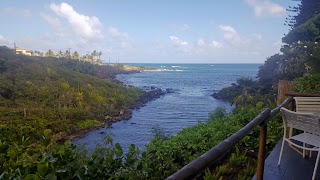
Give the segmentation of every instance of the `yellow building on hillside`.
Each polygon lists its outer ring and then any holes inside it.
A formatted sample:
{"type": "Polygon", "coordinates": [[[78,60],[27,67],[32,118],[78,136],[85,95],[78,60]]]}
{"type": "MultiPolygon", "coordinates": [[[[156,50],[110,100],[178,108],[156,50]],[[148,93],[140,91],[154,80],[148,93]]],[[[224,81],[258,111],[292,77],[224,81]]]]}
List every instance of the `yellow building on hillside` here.
{"type": "Polygon", "coordinates": [[[32,56],[32,51],[30,50],[28,50],[20,48],[16,48],[16,54],[20,54],[30,56],[32,56]]]}

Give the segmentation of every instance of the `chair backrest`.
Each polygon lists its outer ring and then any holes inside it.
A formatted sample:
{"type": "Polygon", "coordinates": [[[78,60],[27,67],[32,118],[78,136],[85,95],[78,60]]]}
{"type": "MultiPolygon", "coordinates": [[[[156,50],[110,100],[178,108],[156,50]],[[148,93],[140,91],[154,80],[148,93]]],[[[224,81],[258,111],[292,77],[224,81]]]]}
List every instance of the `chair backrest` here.
{"type": "Polygon", "coordinates": [[[296,111],[299,112],[303,112],[307,113],[311,112],[312,113],[316,112],[320,112],[320,97],[294,97],[294,98],[296,102],[296,111]]]}
{"type": "Polygon", "coordinates": [[[303,113],[291,111],[285,108],[281,108],[283,122],[285,127],[290,127],[301,130],[320,135],[320,114],[319,116],[315,114],[309,113],[303,113]]]}

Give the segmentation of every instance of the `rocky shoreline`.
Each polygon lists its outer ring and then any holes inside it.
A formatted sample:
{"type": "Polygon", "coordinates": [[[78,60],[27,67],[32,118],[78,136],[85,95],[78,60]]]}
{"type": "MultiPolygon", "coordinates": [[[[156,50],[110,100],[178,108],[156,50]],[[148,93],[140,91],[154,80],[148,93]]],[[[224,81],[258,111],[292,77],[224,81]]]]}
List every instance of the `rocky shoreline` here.
{"type": "Polygon", "coordinates": [[[129,120],[132,116],[132,111],[136,109],[138,109],[142,107],[148,102],[156,99],[159,98],[167,93],[167,92],[157,88],[156,89],[149,91],[145,92],[145,94],[141,96],[138,102],[133,106],[127,109],[124,109],[119,112],[119,115],[115,116],[106,116],[105,118],[99,125],[89,129],[86,129],[78,131],[70,135],[66,135],[65,133],[59,133],[54,135],[53,138],[54,140],[59,141],[73,140],[73,139],[82,137],[89,132],[97,129],[110,127],[113,123],[118,122],[124,120],[129,120]]]}
{"type": "Polygon", "coordinates": [[[220,92],[214,92],[214,93],[210,95],[212,97],[219,100],[229,100],[227,99],[229,98],[223,97],[218,93],[220,92]]]}
{"type": "MultiPolygon", "coordinates": [[[[102,128],[111,126],[113,123],[118,122],[124,120],[129,120],[132,116],[132,111],[136,109],[138,109],[142,107],[148,102],[156,99],[168,93],[172,93],[173,91],[172,89],[168,89],[164,90],[151,86],[152,87],[144,87],[143,91],[145,92],[136,103],[132,106],[126,109],[122,109],[117,116],[105,116],[104,120],[100,121],[101,122],[99,125],[89,129],[86,129],[75,132],[70,135],[67,135],[63,133],[59,133],[54,135],[53,138],[54,139],[58,141],[62,141],[71,140],[77,138],[82,137],[89,132],[93,130],[96,130],[102,128]]],[[[137,71],[137,69],[133,69],[129,70],[125,70],[119,74],[128,74],[137,73],[141,72],[141,71],[137,71]]],[[[114,76],[112,80],[114,82],[125,85],[122,81],[117,80],[115,76],[114,76]]],[[[142,70],[143,69],[139,67],[140,70],[142,70]]]]}
{"type": "Polygon", "coordinates": [[[123,120],[127,120],[131,118],[132,116],[132,111],[136,109],[138,109],[142,107],[148,102],[161,97],[162,96],[166,94],[166,92],[158,88],[153,90],[145,92],[146,93],[142,95],[137,103],[133,106],[127,109],[124,109],[120,111],[118,116],[113,116],[115,117],[106,116],[105,119],[106,123],[107,121],[107,125],[111,125],[112,123],[117,122],[123,120]]]}

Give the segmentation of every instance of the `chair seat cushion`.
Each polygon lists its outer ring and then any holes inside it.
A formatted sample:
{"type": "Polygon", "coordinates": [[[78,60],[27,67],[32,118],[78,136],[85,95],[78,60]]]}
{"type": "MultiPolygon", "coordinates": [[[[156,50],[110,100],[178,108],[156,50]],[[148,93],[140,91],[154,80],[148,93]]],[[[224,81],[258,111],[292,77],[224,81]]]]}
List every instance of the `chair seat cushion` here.
{"type": "Polygon", "coordinates": [[[299,134],[291,137],[287,139],[292,140],[296,140],[307,144],[312,145],[316,147],[320,147],[320,136],[318,135],[313,134],[305,132],[300,134],[299,134]]]}

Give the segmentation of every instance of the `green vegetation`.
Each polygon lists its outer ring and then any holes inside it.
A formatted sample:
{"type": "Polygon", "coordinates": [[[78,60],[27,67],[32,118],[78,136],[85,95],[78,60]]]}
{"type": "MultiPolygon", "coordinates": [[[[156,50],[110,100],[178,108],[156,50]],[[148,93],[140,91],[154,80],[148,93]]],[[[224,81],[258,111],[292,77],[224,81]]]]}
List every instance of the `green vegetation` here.
{"type": "Polygon", "coordinates": [[[308,75],[303,77],[297,78],[295,83],[294,90],[294,91],[298,92],[309,93],[320,93],[320,74],[315,74],[313,75],[308,75]]]}
{"type": "MultiPolygon", "coordinates": [[[[110,178],[115,179],[163,179],[170,175],[214,146],[238,130],[258,114],[264,108],[259,104],[252,108],[241,109],[236,113],[227,115],[220,118],[214,117],[206,123],[200,123],[193,127],[186,128],[170,139],[164,138],[163,133],[158,131],[151,143],[147,145],[147,149],[141,153],[139,149],[132,145],[129,148],[129,152],[125,154],[119,144],[112,144],[111,138],[106,138],[106,142],[104,148],[98,148],[92,155],[87,156],[68,141],[61,145],[55,143],[51,135],[52,130],[44,130],[41,140],[36,144],[32,144],[24,137],[18,142],[11,142],[1,139],[0,148],[0,175],[6,179],[33,176],[39,178],[55,177],[59,179],[71,179],[75,177],[85,179],[106,179],[110,178]]],[[[256,151],[258,147],[258,138],[259,133],[257,129],[239,144],[239,150],[235,151],[234,155],[231,155],[230,164],[232,164],[232,172],[227,164],[227,173],[224,165],[220,167],[218,176],[224,176],[239,173],[239,165],[246,161],[243,149],[247,149],[248,152],[256,151]]],[[[268,128],[268,140],[267,149],[271,150],[274,145],[281,134],[281,128],[278,128],[282,121],[279,119],[271,122],[268,128]]],[[[216,111],[220,113],[221,109],[216,111]]]]}
{"type": "Polygon", "coordinates": [[[86,62],[61,58],[30,57],[21,55],[16,55],[8,48],[2,47],[0,50],[0,115],[0,136],[8,141],[16,141],[24,136],[30,138],[29,141],[33,141],[41,138],[43,129],[50,129],[55,133],[71,134],[78,131],[103,124],[110,123],[110,120],[104,120],[107,115],[111,120],[116,118],[122,116],[124,111],[134,106],[139,99],[143,92],[139,90],[112,82],[110,78],[122,70],[113,67],[96,65],[86,62]]]}
{"type": "MultiPolygon", "coordinates": [[[[233,84],[229,87],[223,89],[217,93],[218,97],[227,99],[236,106],[232,113],[240,114],[244,111],[251,111],[254,104],[257,106],[267,106],[271,108],[277,92],[277,85],[280,80],[285,80],[296,81],[293,90],[297,92],[320,94],[320,5],[319,1],[309,0],[300,0],[301,4],[299,4],[295,7],[289,7],[289,11],[296,13],[296,15],[290,15],[286,23],[293,29],[282,39],[285,44],[281,49],[282,54],[276,54],[268,58],[265,62],[259,69],[257,82],[246,78],[241,78],[237,80],[237,84],[233,84]]],[[[247,151],[251,155],[244,158],[236,158],[242,155],[237,155],[237,150],[233,152],[228,162],[226,159],[216,170],[206,172],[205,179],[218,179],[227,177],[229,179],[237,177],[237,179],[251,179],[255,172],[256,163],[252,163],[256,158],[252,158],[252,153],[257,153],[258,141],[258,134],[253,133],[244,138],[240,144],[239,149],[243,152],[247,151]],[[227,175],[223,173],[226,166],[229,169],[234,169],[244,159],[248,162],[247,166],[238,172],[235,171],[232,175],[227,175]]],[[[281,119],[278,117],[268,124],[268,133],[272,131],[267,139],[268,144],[267,149],[271,150],[273,146],[279,139],[281,135],[282,127],[281,119]]]]}
{"type": "MultiPolygon", "coordinates": [[[[208,122],[184,129],[175,136],[168,138],[160,131],[156,129],[156,135],[143,153],[133,145],[129,145],[129,152],[125,154],[119,144],[113,144],[111,138],[106,138],[104,147],[98,149],[89,156],[67,141],[63,144],[57,144],[55,135],[60,132],[71,133],[78,130],[94,127],[103,121],[105,116],[118,116],[123,110],[132,106],[143,92],[117,84],[104,78],[111,77],[123,67],[119,66],[112,67],[95,65],[91,63],[59,58],[52,58],[28,57],[15,55],[7,48],[0,48],[0,133],[0,178],[7,179],[164,179],[204,153],[217,144],[241,128],[267,107],[272,109],[276,106],[274,102],[275,86],[280,79],[292,80],[297,79],[295,89],[300,92],[320,93],[319,78],[320,56],[319,38],[320,19],[319,12],[320,8],[319,3],[313,0],[301,0],[301,5],[289,8],[299,13],[287,22],[292,29],[283,39],[286,44],[281,50],[282,54],[278,54],[268,57],[264,65],[260,67],[257,81],[247,78],[241,78],[231,87],[220,92],[236,106],[231,114],[226,114],[224,109],[218,108],[212,113],[208,122]],[[307,8],[312,6],[311,11],[307,8]]],[[[256,129],[247,136],[220,162],[215,162],[213,169],[209,169],[205,172],[204,179],[250,179],[255,173],[256,159],[259,131],[256,129]]],[[[267,151],[271,151],[282,135],[282,118],[278,116],[268,123],[267,151]]],[[[53,54],[48,51],[48,57],[53,54]]]]}
{"type": "MultiPolygon", "coordinates": [[[[220,142],[228,137],[241,128],[246,124],[266,107],[258,103],[257,106],[249,107],[235,110],[238,112],[227,115],[221,118],[216,118],[213,112],[213,118],[206,123],[201,123],[193,127],[185,128],[176,135],[168,140],[163,140],[156,136],[151,143],[147,145],[147,149],[144,153],[146,154],[146,162],[151,162],[150,167],[154,167],[150,171],[152,177],[159,177],[155,179],[162,179],[170,175],[178,170],[207,151],[220,142]]],[[[278,141],[282,135],[280,132],[282,131],[282,121],[279,117],[271,122],[268,128],[268,135],[267,150],[270,151],[278,141]]],[[[259,131],[257,129],[239,143],[239,148],[241,152],[249,151],[254,157],[254,153],[258,150],[258,143],[259,131]]],[[[236,160],[243,162],[243,155],[238,151],[236,160]]],[[[220,110],[216,111],[220,115],[220,110]]],[[[234,169],[238,169],[235,166],[234,169]]]]}
{"type": "MultiPolygon", "coordinates": [[[[269,99],[274,97],[273,95],[277,93],[277,87],[279,80],[294,80],[303,76],[311,76],[309,77],[305,77],[305,80],[314,82],[320,71],[320,4],[318,1],[310,0],[300,0],[302,3],[294,7],[290,7],[289,11],[296,13],[296,15],[290,15],[287,19],[287,24],[292,28],[287,35],[284,36],[282,40],[284,44],[280,50],[282,54],[276,54],[268,58],[260,68],[257,76],[258,80],[251,83],[246,89],[246,93],[244,93],[242,85],[238,82],[229,87],[223,89],[216,94],[222,98],[233,102],[237,96],[246,94],[250,96],[263,95],[268,95],[269,99]]],[[[299,87],[296,88],[300,92],[320,92],[315,89],[304,91],[299,87]]],[[[298,81],[302,82],[302,78],[298,81]]],[[[251,98],[247,98],[248,101],[251,98]]],[[[311,88],[313,88],[311,84],[311,88]]]]}
{"type": "Polygon", "coordinates": [[[232,166],[239,167],[243,166],[243,164],[245,164],[247,160],[246,153],[246,151],[245,151],[241,153],[238,147],[236,147],[236,151],[234,154],[233,152],[229,160],[229,161],[232,166]]]}
{"type": "Polygon", "coordinates": [[[80,130],[89,129],[96,126],[100,124],[99,121],[95,120],[83,120],[85,121],[81,121],[77,123],[77,129],[80,130]]]}
{"type": "Polygon", "coordinates": [[[241,77],[236,80],[236,83],[234,83],[230,86],[222,89],[217,93],[213,95],[216,98],[220,99],[224,99],[228,100],[233,104],[235,100],[236,97],[240,95],[244,95],[250,93],[254,93],[256,92],[255,88],[257,87],[257,83],[251,78],[247,77],[241,77]]]}
{"type": "Polygon", "coordinates": [[[259,79],[259,83],[266,90],[272,91],[272,86],[277,84],[278,80],[293,80],[302,76],[306,76],[312,74],[319,74],[320,70],[320,43],[319,45],[320,37],[320,16],[319,12],[320,6],[319,2],[313,2],[313,0],[304,0],[294,9],[297,9],[298,15],[294,16],[290,16],[295,20],[291,20],[294,24],[292,29],[282,40],[285,44],[281,49],[282,54],[277,54],[268,58],[264,65],[260,67],[258,75],[259,79]]]}
{"type": "Polygon", "coordinates": [[[102,62],[100,58],[102,56],[102,52],[97,52],[95,49],[93,52],[85,54],[86,55],[80,56],[79,53],[76,51],[75,51],[71,53],[70,50],[66,50],[65,52],[60,51],[55,54],[50,48],[47,52],[35,51],[31,51],[32,55],[42,57],[62,58],[66,58],[76,60],[87,62],[94,64],[101,64],[102,62]]]}

